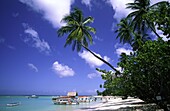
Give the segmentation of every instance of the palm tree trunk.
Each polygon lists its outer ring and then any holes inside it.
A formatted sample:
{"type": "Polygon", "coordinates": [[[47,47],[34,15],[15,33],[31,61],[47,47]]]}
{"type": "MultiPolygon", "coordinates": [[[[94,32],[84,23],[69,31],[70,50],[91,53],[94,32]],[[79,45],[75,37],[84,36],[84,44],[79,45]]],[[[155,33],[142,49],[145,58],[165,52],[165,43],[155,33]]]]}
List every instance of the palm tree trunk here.
{"type": "Polygon", "coordinates": [[[155,30],[150,24],[150,23],[146,17],[145,19],[148,25],[158,38],[161,38],[157,32],[155,30]]]}
{"type": "Polygon", "coordinates": [[[110,64],[110,63],[98,56],[93,52],[85,46],[82,44],[82,46],[94,56],[106,64],[112,69],[117,72],[120,73],[120,71],[119,71],[110,64]]]}

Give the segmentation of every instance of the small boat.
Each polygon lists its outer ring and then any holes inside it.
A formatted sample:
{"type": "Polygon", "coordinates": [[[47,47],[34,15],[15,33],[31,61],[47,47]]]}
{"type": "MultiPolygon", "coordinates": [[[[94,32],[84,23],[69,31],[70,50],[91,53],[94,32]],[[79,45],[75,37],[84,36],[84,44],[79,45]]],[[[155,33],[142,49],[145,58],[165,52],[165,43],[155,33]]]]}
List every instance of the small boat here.
{"type": "Polygon", "coordinates": [[[28,96],[28,98],[38,98],[38,96],[34,95],[30,95],[32,96],[28,96]]]}
{"type": "Polygon", "coordinates": [[[5,105],[9,107],[17,106],[21,104],[20,102],[15,102],[13,103],[9,103],[5,105]]]}

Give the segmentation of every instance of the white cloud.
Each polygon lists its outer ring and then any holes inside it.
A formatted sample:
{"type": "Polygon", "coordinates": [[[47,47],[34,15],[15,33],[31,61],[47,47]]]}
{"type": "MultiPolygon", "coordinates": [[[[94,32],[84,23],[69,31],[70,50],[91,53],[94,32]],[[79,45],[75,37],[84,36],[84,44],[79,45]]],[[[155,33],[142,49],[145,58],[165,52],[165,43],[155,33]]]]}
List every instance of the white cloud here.
{"type": "Polygon", "coordinates": [[[86,76],[91,79],[92,79],[96,77],[100,77],[101,76],[97,73],[90,73],[86,76]]]}
{"type": "Polygon", "coordinates": [[[113,9],[115,12],[115,13],[113,17],[117,20],[119,21],[120,19],[127,16],[131,11],[132,10],[125,8],[127,7],[126,4],[129,3],[133,2],[135,0],[107,0],[108,3],[112,5],[113,9]]]}
{"type": "Polygon", "coordinates": [[[49,45],[46,41],[42,39],[43,40],[40,39],[38,34],[37,31],[36,31],[30,27],[27,25],[29,24],[23,23],[24,29],[25,27],[24,33],[28,35],[29,36],[24,37],[24,42],[27,43],[33,47],[37,48],[40,52],[46,52],[44,53],[49,54],[51,50],[49,45]]]}
{"type": "Polygon", "coordinates": [[[118,57],[122,54],[120,53],[127,53],[125,54],[130,55],[130,52],[134,53],[133,52],[131,45],[127,43],[123,44],[119,43],[116,43],[114,46],[115,50],[116,49],[115,53],[119,56],[118,57]]]}
{"type": "Polygon", "coordinates": [[[102,58],[106,61],[110,61],[110,58],[106,56],[105,56],[102,58]]]}
{"type": "Polygon", "coordinates": [[[27,34],[29,34],[33,37],[38,38],[38,33],[34,30],[31,28],[27,28],[24,32],[27,34]]]}
{"type": "Polygon", "coordinates": [[[74,76],[75,73],[72,68],[71,68],[66,65],[60,64],[57,60],[55,63],[54,61],[52,68],[57,75],[62,78],[63,77],[74,76]]]}
{"type": "Polygon", "coordinates": [[[118,56],[122,54],[120,53],[127,53],[125,54],[129,55],[131,54],[129,53],[134,51],[130,49],[126,49],[122,47],[117,49],[116,50],[116,54],[118,54],[118,56]]]}
{"type": "MultiPolygon", "coordinates": [[[[120,19],[127,16],[129,13],[133,11],[134,10],[127,9],[126,7],[128,6],[125,4],[129,3],[133,3],[135,1],[133,0],[106,0],[107,2],[108,3],[112,5],[113,9],[115,12],[114,16],[113,17],[119,22],[120,19]]],[[[151,6],[152,5],[158,2],[163,1],[164,0],[151,0],[150,4],[151,2],[151,6]]],[[[169,1],[170,1],[170,0],[167,0],[169,1]]]]}
{"type": "Polygon", "coordinates": [[[95,35],[94,38],[94,39],[99,41],[103,41],[103,39],[95,35]]]}
{"type": "MultiPolygon", "coordinates": [[[[90,67],[94,68],[96,66],[100,67],[100,65],[101,67],[104,63],[92,55],[90,52],[83,50],[83,52],[82,53],[78,53],[79,56],[86,61],[86,64],[87,62],[90,66],[90,67]]],[[[110,58],[106,56],[102,57],[105,59],[103,60],[110,61],[110,58]]],[[[97,54],[100,58],[102,56],[98,54],[97,54]]]]}
{"type": "Polygon", "coordinates": [[[90,79],[97,78],[97,77],[101,77],[102,74],[104,74],[98,71],[93,72],[95,73],[90,73],[86,76],[90,79]]]}
{"type": "Polygon", "coordinates": [[[120,67],[115,67],[115,69],[116,69],[122,73],[123,73],[123,69],[120,67]]]}
{"type": "Polygon", "coordinates": [[[115,50],[116,49],[122,47],[123,47],[127,49],[132,49],[130,44],[128,43],[123,44],[118,42],[114,45],[115,50]]]}
{"type": "Polygon", "coordinates": [[[81,3],[86,5],[87,6],[91,7],[91,0],[82,0],[81,3]]]}
{"type": "Polygon", "coordinates": [[[36,72],[38,72],[38,68],[33,64],[31,63],[26,64],[28,65],[30,69],[36,72]]]}
{"type": "MultiPolygon", "coordinates": [[[[156,26],[156,31],[159,36],[162,37],[163,40],[166,41],[170,40],[170,38],[167,38],[165,35],[164,36],[162,31],[157,29],[158,26],[156,26]]],[[[152,39],[157,40],[158,37],[156,36],[154,32],[151,32],[151,35],[155,37],[152,39]]]]}
{"type": "Polygon", "coordinates": [[[71,7],[71,6],[74,2],[74,0],[18,0],[21,2],[29,6],[35,11],[42,14],[44,18],[52,24],[55,28],[59,27],[63,25],[63,23],[61,23],[61,19],[67,14],[69,14],[71,7]]]}

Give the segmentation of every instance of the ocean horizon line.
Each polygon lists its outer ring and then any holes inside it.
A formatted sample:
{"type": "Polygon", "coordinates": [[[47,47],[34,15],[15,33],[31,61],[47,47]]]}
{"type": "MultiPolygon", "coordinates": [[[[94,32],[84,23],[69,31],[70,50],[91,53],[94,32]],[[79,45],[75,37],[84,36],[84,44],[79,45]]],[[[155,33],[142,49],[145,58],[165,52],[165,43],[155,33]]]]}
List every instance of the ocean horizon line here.
{"type": "MultiPolygon", "coordinates": [[[[33,95],[42,96],[66,96],[68,94],[53,94],[55,95],[49,94],[42,94],[44,95],[40,94],[3,94],[1,95],[0,93],[0,96],[29,96],[33,95]]],[[[80,94],[77,96],[98,96],[96,95],[92,95],[84,94],[80,94]]]]}

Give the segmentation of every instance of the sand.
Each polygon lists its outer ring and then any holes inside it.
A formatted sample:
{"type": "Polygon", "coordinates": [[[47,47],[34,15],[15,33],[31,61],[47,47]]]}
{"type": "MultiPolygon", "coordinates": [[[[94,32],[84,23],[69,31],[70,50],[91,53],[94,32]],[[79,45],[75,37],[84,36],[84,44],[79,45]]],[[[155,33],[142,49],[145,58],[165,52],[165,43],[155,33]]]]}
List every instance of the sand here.
{"type": "MultiPolygon", "coordinates": [[[[139,99],[135,98],[129,98],[122,100],[122,98],[115,98],[117,99],[111,98],[113,99],[110,99],[106,101],[106,100],[100,103],[93,106],[91,106],[79,109],[80,110],[75,110],[78,111],[128,111],[125,109],[131,109],[133,107],[139,107],[143,105],[143,103],[142,105],[143,101],[139,99]]],[[[140,111],[142,110],[138,110],[136,111],[140,111]]]]}

